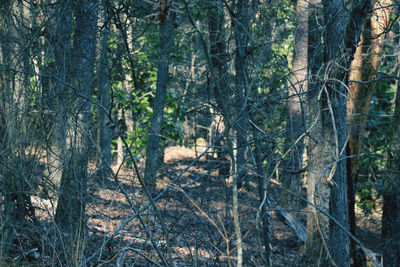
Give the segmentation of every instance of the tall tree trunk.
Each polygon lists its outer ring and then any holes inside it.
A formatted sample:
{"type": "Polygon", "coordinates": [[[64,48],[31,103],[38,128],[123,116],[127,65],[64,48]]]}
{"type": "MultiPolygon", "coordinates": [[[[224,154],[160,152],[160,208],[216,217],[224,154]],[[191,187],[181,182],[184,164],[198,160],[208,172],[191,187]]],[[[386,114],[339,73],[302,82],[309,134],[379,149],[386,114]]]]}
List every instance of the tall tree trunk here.
{"type": "MultiPolygon", "coordinates": [[[[318,95],[310,96],[310,102],[316,101],[318,105],[316,127],[320,129],[320,134],[310,139],[310,144],[314,144],[309,159],[310,165],[308,177],[308,197],[311,202],[319,201],[318,205],[325,206],[320,202],[329,203],[329,212],[336,221],[329,220],[329,228],[325,222],[317,220],[317,229],[321,229],[319,237],[315,239],[307,240],[308,249],[312,245],[327,248],[326,252],[330,261],[338,266],[350,266],[349,239],[347,234],[341,227],[348,227],[348,208],[346,174],[346,154],[345,145],[347,137],[346,124],[346,85],[348,78],[347,70],[350,66],[350,59],[354,54],[364,16],[369,10],[369,1],[361,0],[355,3],[347,4],[340,0],[322,0],[325,28],[323,39],[324,43],[324,81],[321,85],[318,95]],[[325,241],[323,244],[318,244],[318,240],[325,241]],[[314,244],[311,243],[316,240],[314,244]]],[[[315,235],[308,234],[308,236],[318,236],[318,231],[308,228],[315,235]]]]}
{"type": "MultiPolygon", "coordinates": [[[[213,69],[211,70],[215,76],[216,81],[218,84],[218,88],[214,88],[214,91],[210,92],[210,99],[216,99],[217,110],[213,110],[212,114],[213,118],[211,126],[211,135],[218,135],[223,133],[226,129],[225,125],[223,116],[219,115],[224,113],[224,103],[221,103],[226,100],[218,98],[216,90],[220,90],[221,95],[225,98],[228,94],[228,87],[229,85],[226,77],[228,72],[226,61],[227,54],[225,44],[225,35],[224,22],[225,24],[223,1],[219,0],[216,0],[212,2],[208,11],[208,24],[209,30],[210,52],[211,61],[213,69]]],[[[227,141],[225,137],[223,137],[215,144],[217,148],[217,157],[219,165],[218,172],[220,176],[225,177],[229,175],[230,167],[228,162],[229,162],[227,150],[227,141]]]]}
{"type": "Polygon", "coordinates": [[[160,10],[160,23],[159,27],[160,51],[158,66],[156,92],[152,105],[153,113],[150,124],[150,130],[146,148],[147,156],[146,154],[145,172],[144,179],[145,177],[145,182],[151,189],[155,189],[157,170],[160,164],[159,160],[160,158],[160,140],[161,128],[163,120],[164,109],[166,97],[168,81],[169,69],[170,54],[172,46],[173,36],[173,22],[174,14],[170,14],[170,9],[171,7],[169,1],[163,0],[164,4],[162,6],[165,10],[160,10]]]}
{"type": "MultiPolygon", "coordinates": [[[[329,211],[332,216],[341,224],[346,227],[348,226],[348,208],[346,175],[345,144],[347,136],[346,125],[346,88],[341,84],[336,82],[328,81],[322,90],[324,110],[326,110],[321,112],[322,125],[322,129],[331,157],[324,167],[330,164],[335,164],[329,169],[333,177],[328,177],[332,184],[330,192],[329,211]]],[[[325,76],[329,79],[336,79],[345,83],[347,72],[339,69],[343,67],[346,71],[349,66],[343,56],[346,48],[345,46],[346,20],[341,17],[347,13],[343,2],[338,0],[331,1],[323,0],[325,25],[325,53],[324,57],[325,69],[325,76]]],[[[337,224],[330,221],[329,228],[328,247],[333,261],[339,266],[350,266],[349,241],[349,237],[337,224]]]]}
{"type": "MultiPolygon", "coordinates": [[[[306,143],[307,155],[308,160],[306,177],[307,185],[307,199],[327,211],[329,206],[329,186],[326,181],[326,172],[321,174],[321,178],[319,178],[321,169],[327,156],[328,152],[325,145],[317,145],[323,141],[320,135],[322,131],[321,122],[319,115],[320,111],[320,104],[318,100],[319,90],[321,83],[318,73],[322,67],[323,59],[323,49],[321,41],[322,35],[322,30],[318,27],[322,20],[321,9],[321,0],[310,1],[309,20],[308,60],[309,76],[309,80],[307,98],[307,129],[311,129],[306,143]],[[317,182],[319,193],[317,190],[317,182]],[[323,203],[319,200],[322,199],[323,203]]],[[[305,256],[307,260],[316,264],[319,262],[323,265],[329,265],[327,253],[323,238],[327,237],[328,229],[328,223],[327,218],[317,212],[312,206],[307,206],[307,240],[305,246],[305,256]]]]}
{"type": "MultiPolygon", "coordinates": [[[[387,29],[390,19],[390,15],[393,9],[392,0],[381,0],[375,2],[372,17],[365,22],[363,27],[363,31],[351,65],[349,80],[356,81],[372,81],[377,77],[377,73],[382,56],[382,51],[387,29]]],[[[349,140],[348,144],[349,150],[349,155],[356,155],[349,160],[350,166],[348,175],[349,195],[349,217],[351,234],[355,235],[355,195],[357,188],[358,178],[359,154],[361,150],[365,133],[366,121],[372,97],[376,82],[371,82],[364,84],[356,82],[349,82],[349,86],[350,93],[347,102],[347,109],[349,128],[349,140]]],[[[353,239],[351,242],[352,255],[355,264],[361,265],[360,259],[357,255],[353,239]]]]}
{"type": "MultiPolygon", "coordinates": [[[[288,95],[288,100],[287,107],[288,111],[286,121],[287,133],[285,149],[290,149],[289,160],[284,166],[282,181],[282,185],[294,192],[300,194],[301,186],[301,176],[297,172],[302,166],[304,143],[303,139],[297,140],[304,131],[304,120],[305,116],[304,107],[304,94],[307,90],[308,74],[308,16],[308,0],[298,0],[296,10],[297,25],[295,29],[294,38],[294,50],[292,68],[292,73],[290,79],[290,85],[288,95]]],[[[283,207],[290,207],[296,211],[300,209],[298,198],[290,194],[286,191],[281,191],[281,203],[283,207]]]]}
{"type": "Polygon", "coordinates": [[[236,4],[236,12],[234,20],[235,44],[236,42],[235,55],[235,83],[234,108],[235,116],[232,117],[235,119],[235,125],[233,125],[235,132],[235,139],[236,145],[235,149],[236,153],[236,171],[238,178],[238,182],[244,182],[247,175],[246,162],[247,138],[248,118],[247,103],[250,91],[247,65],[246,61],[248,56],[247,51],[248,50],[250,10],[248,1],[238,0],[236,4]]]}
{"type": "MultiPolygon", "coordinates": [[[[347,92],[346,87],[342,85],[347,83],[348,77],[347,69],[350,67],[350,60],[353,56],[361,33],[361,28],[365,15],[370,11],[370,1],[361,0],[350,6],[339,0],[331,1],[323,0],[325,24],[325,60],[326,68],[325,75],[329,79],[324,90],[326,94],[326,102],[331,110],[329,113],[322,113],[323,128],[330,132],[330,141],[335,140],[335,145],[331,148],[335,152],[333,168],[334,172],[331,189],[329,208],[330,214],[344,227],[348,227],[348,211],[346,163],[345,157],[347,152],[345,148],[347,136],[346,125],[346,96],[347,92]]],[[[331,220],[329,226],[329,233],[328,246],[331,252],[333,261],[339,266],[348,266],[350,262],[349,247],[349,238],[347,233],[341,229],[339,225],[331,220]]]]}
{"type": "Polygon", "coordinates": [[[67,106],[67,83],[69,83],[69,70],[71,62],[70,56],[71,54],[72,15],[72,1],[66,1],[58,8],[58,14],[49,14],[49,16],[55,20],[51,22],[52,27],[50,28],[51,36],[49,43],[53,49],[55,65],[54,71],[50,66],[44,66],[43,71],[44,73],[52,71],[52,73],[57,79],[47,81],[43,79],[42,87],[44,92],[48,97],[48,104],[53,113],[54,118],[49,148],[47,152],[49,179],[53,186],[53,192],[50,192],[52,196],[57,197],[59,192],[62,174],[62,170],[67,163],[67,146],[66,142],[67,116],[68,111],[67,106]],[[48,86],[54,82],[54,86],[48,86]]]}
{"type": "MultiPolygon", "coordinates": [[[[400,266],[400,174],[400,99],[399,80],[397,84],[394,103],[395,107],[392,122],[392,126],[389,145],[387,166],[388,172],[384,179],[383,208],[382,223],[381,232],[383,248],[382,251],[382,258],[383,266],[400,266]]],[[[400,55],[399,53],[397,62],[400,63],[400,55]]],[[[398,71],[398,75],[400,75],[400,71],[398,71]]]]}
{"type": "Polygon", "coordinates": [[[233,28],[235,35],[235,60],[234,64],[235,68],[235,91],[233,109],[235,113],[234,117],[234,123],[232,126],[235,132],[235,158],[232,162],[232,167],[233,171],[232,175],[233,205],[232,203],[234,226],[236,235],[237,255],[237,266],[241,267],[243,263],[243,251],[242,238],[240,226],[239,210],[238,187],[239,182],[245,182],[247,174],[246,163],[247,138],[248,118],[247,102],[250,91],[249,85],[247,63],[247,53],[250,30],[249,26],[250,14],[249,2],[244,0],[237,0],[235,8],[235,16],[233,19],[233,28]]]}
{"type": "MultiPolygon", "coordinates": [[[[108,0],[102,0],[102,9],[100,13],[101,32],[100,33],[100,52],[98,67],[98,96],[100,100],[100,104],[108,111],[110,111],[110,91],[109,68],[108,55],[107,51],[108,47],[109,25],[108,26],[107,4],[108,0]]],[[[109,119],[102,108],[98,108],[99,139],[100,149],[100,154],[98,168],[102,177],[106,176],[108,172],[106,167],[111,165],[111,149],[112,135],[110,127],[108,127],[109,119]]]]}
{"type": "Polygon", "coordinates": [[[70,74],[71,78],[71,83],[74,87],[72,107],[73,116],[69,117],[68,139],[70,152],[68,160],[63,170],[60,190],[60,194],[55,217],[56,222],[62,230],[68,232],[72,235],[71,239],[74,243],[84,231],[85,223],[85,212],[87,180],[87,168],[89,152],[88,144],[89,140],[88,135],[90,131],[90,103],[86,98],[91,98],[94,74],[93,69],[95,56],[97,21],[97,1],[93,0],[83,0],[75,3],[75,19],[74,40],[72,53],[73,61],[70,74]],[[75,96],[77,93],[84,97],[75,96]]]}

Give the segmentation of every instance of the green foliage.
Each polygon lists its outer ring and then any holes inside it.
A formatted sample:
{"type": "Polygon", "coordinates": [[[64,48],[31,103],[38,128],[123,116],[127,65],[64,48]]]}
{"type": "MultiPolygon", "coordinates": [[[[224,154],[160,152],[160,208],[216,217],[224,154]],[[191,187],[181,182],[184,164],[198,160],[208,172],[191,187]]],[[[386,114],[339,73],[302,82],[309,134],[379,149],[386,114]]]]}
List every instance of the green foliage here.
{"type": "Polygon", "coordinates": [[[374,209],[375,209],[376,196],[376,192],[373,190],[374,186],[374,182],[371,180],[367,180],[360,184],[357,191],[358,196],[357,205],[360,208],[367,214],[368,214],[374,209]]]}
{"type": "Polygon", "coordinates": [[[395,85],[394,81],[389,79],[381,79],[376,85],[376,90],[374,95],[373,95],[369,114],[366,127],[367,138],[364,139],[364,145],[361,153],[359,169],[359,179],[357,185],[357,193],[358,197],[357,206],[363,209],[363,211],[368,213],[375,208],[375,199],[381,195],[382,191],[382,182],[383,177],[382,172],[386,165],[386,155],[391,127],[392,101],[393,103],[395,85]]]}
{"type": "Polygon", "coordinates": [[[141,123],[136,123],[137,127],[134,127],[133,132],[127,132],[127,140],[128,144],[131,148],[131,151],[135,154],[139,154],[142,152],[146,145],[149,128],[150,121],[152,114],[152,110],[150,106],[149,96],[140,96],[133,92],[130,94],[131,100],[131,104],[128,108],[132,108],[132,113],[134,117],[133,120],[141,123]]]}
{"type": "Polygon", "coordinates": [[[166,138],[165,143],[168,143],[168,141],[177,141],[183,139],[182,131],[182,127],[184,120],[184,118],[186,107],[182,100],[182,96],[178,95],[175,91],[168,91],[166,98],[167,104],[165,108],[164,118],[162,128],[162,136],[166,138]]]}

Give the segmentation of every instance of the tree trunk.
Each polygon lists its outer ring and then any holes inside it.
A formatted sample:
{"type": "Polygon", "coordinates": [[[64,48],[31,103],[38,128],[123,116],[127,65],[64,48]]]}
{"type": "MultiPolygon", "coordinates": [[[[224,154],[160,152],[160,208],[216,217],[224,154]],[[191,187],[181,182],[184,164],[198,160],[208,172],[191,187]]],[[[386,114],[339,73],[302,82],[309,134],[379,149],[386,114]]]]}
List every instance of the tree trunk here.
{"type": "MultiPolygon", "coordinates": [[[[330,188],[326,181],[327,172],[321,173],[321,166],[324,166],[324,162],[329,155],[325,145],[320,143],[325,141],[319,136],[322,131],[321,122],[319,115],[320,111],[320,104],[318,101],[319,90],[321,83],[318,73],[322,67],[323,57],[322,53],[323,49],[321,41],[322,35],[322,29],[318,28],[319,23],[322,19],[321,17],[320,0],[310,2],[309,21],[308,59],[309,79],[307,98],[307,127],[310,131],[306,144],[307,154],[308,160],[306,177],[307,185],[307,199],[327,211],[329,206],[329,198],[330,188]],[[317,182],[319,192],[316,190],[317,182]]],[[[305,246],[305,256],[307,260],[316,264],[319,262],[323,265],[329,265],[327,253],[323,238],[327,237],[328,229],[328,223],[327,218],[317,212],[312,206],[307,206],[307,240],[305,246]]]]}
{"type": "Polygon", "coordinates": [[[71,78],[71,83],[74,87],[73,102],[71,106],[73,115],[69,117],[68,141],[70,153],[68,161],[63,170],[60,189],[60,195],[56,211],[55,220],[61,230],[65,231],[72,234],[71,240],[75,242],[84,232],[85,220],[85,211],[87,180],[87,168],[89,152],[88,144],[89,140],[88,135],[90,131],[90,102],[83,98],[75,95],[77,93],[87,98],[91,97],[93,85],[93,71],[96,43],[97,17],[97,1],[91,0],[83,0],[75,3],[75,24],[73,50],[72,51],[73,63],[70,74],[71,78]]]}
{"type": "MultiPolygon", "coordinates": [[[[348,208],[346,174],[346,151],[345,146],[347,137],[346,126],[346,88],[343,84],[347,84],[348,76],[347,70],[350,66],[350,59],[354,54],[363,19],[369,10],[369,1],[360,1],[347,6],[342,0],[322,0],[325,26],[323,39],[324,43],[324,82],[318,93],[310,96],[309,102],[317,101],[318,110],[315,127],[320,128],[320,135],[310,137],[310,147],[315,151],[310,151],[309,155],[308,196],[310,201],[315,202],[315,197],[326,205],[329,198],[329,213],[344,227],[348,227],[348,208]]],[[[322,234],[316,239],[307,240],[307,248],[313,250],[310,246],[325,247],[325,242],[318,246],[318,239],[322,241],[326,240],[327,254],[331,263],[340,266],[350,266],[349,239],[347,233],[340,228],[338,224],[331,220],[328,227],[326,221],[316,221],[322,234]]],[[[308,224],[308,237],[312,238],[318,235],[318,231],[311,229],[308,224]]],[[[316,255],[307,255],[311,257],[316,255]]]]}
{"type": "MultiPolygon", "coordinates": [[[[294,35],[294,50],[292,68],[292,73],[290,79],[290,83],[287,106],[288,111],[286,121],[286,126],[287,130],[285,144],[285,151],[290,148],[289,161],[283,165],[283,169],[282,185],[286,188],[299,194],[301,189],[301,175],[295,173],[302,168],[302,162],[304,146],[304,139],[297,140],[304,131],[304,94],[307,90],[308,62],[307,64],[308,54],[308,4],[309,0],[298,0],[296,9],[297,25],[294,35]]],[[[281,191],[281,204],[283,207],[290,208],[296,211],[300,209],[298,198],[285,191],[281,191]]]]}
{"type": "Polygon", "coordinates": [[[246,62],[248,57],[247,53],[249,36],[249,5],[248,1],[240,0],[236,4],[236,14],[233,22],[234,24],[235,41],[236,45],[235,52],[235,60],[234,64],[235,68],[235,83],[234,108],[235,115],[233,117],[235,121],[233,127],[235,131],[235,139],[236,145],[235,149],[236,153],[236,171],[238,178],[238,182],[245,182],[247,174],[246,163],[247,138],[248,118],[247,103],[250,91],[249,84],[248,85],[249,80],[247,66],[246,62]]]}
{"type": "MultiPolygon", "coordinates": [[[[108,18],[107,11],[107,0],[102,0],[102,9],[100,13],[100,24],[101,28],[100,37],[100,52],[98,67],[98,96],[100,100],[100,104],[108,111],[110,111],[110,91],[109,68],[108,55],[107,51],[108,47],[109,25],[107,25],[108,18]]],[[[108,127],[109,119],[102,108],[98,108],[99,140],[101,156],[100,154],[98,165],[99,173],[103,178],[108,174],[107,167],[111,165],[111,149],[112,135],[110,127],[108,127]]]]}
{"type": "Polygon", "coordinates": [[[160,137],[164,111],[167,90],[169,70],[170,52],[171,52],[173,37],[173,22],[174,14],[170,14],[169,6],[166,0],[162,0],[166,2],[164,6],[165,10],[160,10],[160,23],[159,27],[160,51],[158,66],[156,92],[152,105],[153,113],[150,124],[150,129],[146,149],[145,176],[144,174],[145,182],[151,189],[155,189],[157,170],[160,164],[159,160],[160,156],[160,137]]]}
{"type": "MultiPolygon", "coordinates": [[[[341,84],[328,81],[324,89],[323,96],[324,106],[325,110],[329,107],[331,111],[321,111],[322,125],[322,130],[325,134],[324,138],[328,143],[329,151],[331,158],[327,164],[335,164],[329,169],[332,173],[334,177],[328,177],[332,184],[330,192],[329,211],[332,216],[341,224],[346,227],[348,226],[348,209],[346,173],[345,146],[347,136],[346,125],[346,88],[341,84]]],[[[336,79],[345,83],[347,72],[339,69],[343,67],[347,70],[349,66],[346,61],[342,56],[346,49],[345,45],[346,21],[340,16],[347,13],[343,2],[337,0],[333,1],[323,0],[325,24],[325,58],[326,70],[325,75],[330,79],[336,79]],[[333,65],[338,64],[339,68],[333,65]],[[336,14],[342,14],[338,17],[336,14]]],[[[329,228],[328,246],[333,261],[339,266],[350,266],[349,241],[349,237],[337,224],[330,221],[329,228]]]]}
{"type": "Polygon", "coordinates": [[[246,182],[247,173],[248,171],[246,167],[247,133],[248,123],[247,99],[250,93],[247,64],[247,54],[249,35],[250,30],[249,25],[250,15],[249,2],[244,0],[238,0],[235,9],[235,16],[232,23],[235,36],[235,59],[234,63],[235,69],[235,91],[233,109],[235,113],[232,117],[234,120],[233,128],[235,132],[235,151],[236,153],[235,158],[232,162],[232,178],[233,202],[232,206],[237,249],[237,266],[241,267],[243,263],[243,249],[239,213],[238,184],[246,182]]]}
{"type": "MultiPolygon", "coordinates": [[[[353,82],[349,82],[349,86],[350,93],[347,102],[347,110],[349,127],[349,140],[348,144],[349,150],[349,155],[356,155],[349,160],[350,166],[348,175],[349,195],[349,217],[351,234],[355,235],[355,194],[357,189],[358,177],[359,156],[365,135],[365,130],[368,112],[376,82],[371,82],[364,84],[353,82]]],[[[392,9],[392,0],[381,0],[374,3],[374,9],[372,17],[365,22],[358,46],[351,64],[351,68],[349,80],[356,81],[371,81],[376,78],[382,55],[383,44],[386,36],[385,32],[389,24],[390,16],[392,9]]],[[[358,265],[362,264],[355,247],[353,239],[351,243],[353,261],[358,265]]]]}
{"type": "MultiPolygon", "coordinates": [[[[208,24],[209,30],[210,52],[211,62],[213,67],[210,71],[214,72],[215,78],[219,88],[214,88],[214,91],[210,92],[210,99],[216,99],[217,111],[213,110],[212,115],[213,117],[211,127],[211,141],[214,137],[223,133],[226,129],[224,119],[228,119],[220,115],[224,113],[223,103],[220,103],[225,99],[218,99],[216,90],[220,90],[222,95],[226,97],[228,94],[228,83],[226,78],[228,70],[226,63],[226,56],[225,37],[224,22],[225,24],[223,2],[220,0],[215,0],[208,11],[208,24]]],[[[221,137],[216,144],[217,158],[219,166],[218,168],[218,172],[221,177],[227,177],[230,171],[230,167],[227,150],[227,141],[225,137],[221,137]]]]}
{"type": "Polygon", "coordinates": [[[66,135],[68,110],[67,105],[67,83],[69,83],[69,70],[71,62],[70,56],[71,52],[72,16],[72,1],[66,1],[60,8],[58,14],[49,14],[54,20],[52,21],[51,34],[54,37],[49,39],[49,43],[52,47],[54,52],[55,70],[48,66],[44,66],[44,72],[50,72],[58,79],[53,79],[43,83],[43,90],[48,97],[46,99],[54,118],[49,148],[47,152],[49,178],[53,187],[49,194],[53,197],[58,197],[62,174],[62,170],[67,163],[67,152],[66,135]],[[54,82],[54,87],[48,85],[54,82]]]}

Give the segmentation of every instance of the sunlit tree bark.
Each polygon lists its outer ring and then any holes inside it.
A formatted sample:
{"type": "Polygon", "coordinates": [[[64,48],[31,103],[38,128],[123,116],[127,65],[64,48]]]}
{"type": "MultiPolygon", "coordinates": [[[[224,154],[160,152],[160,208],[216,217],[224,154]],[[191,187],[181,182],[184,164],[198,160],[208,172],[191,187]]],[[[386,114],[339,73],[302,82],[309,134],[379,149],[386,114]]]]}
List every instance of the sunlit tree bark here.
{"type": "MultiPolygon", "coordinates": [[[[378,70],[382,57],[382,51],[387,29],[389,25],[390,17],[393,7],[393,0],[380,0],[375,2],[371,18],[366,21],[363,26],[363,31],[351,65],[349,80],[354,81],[348,83],[349,91],[347,105],[347,109],[349,128],[349,155],[355,155],[350,160],[350,171],[348,174],[349,196],[349,212],[350,228],[353,235],[355,235],[355,193],[357,189],[358,178],[359,156],[365,135],[365,131],[366,123],[373,92],[376,84],[373,80],[377,77],[378,70]]],[[[352,240],[352,257],[357,260],[354,242],[352,240]]]]}

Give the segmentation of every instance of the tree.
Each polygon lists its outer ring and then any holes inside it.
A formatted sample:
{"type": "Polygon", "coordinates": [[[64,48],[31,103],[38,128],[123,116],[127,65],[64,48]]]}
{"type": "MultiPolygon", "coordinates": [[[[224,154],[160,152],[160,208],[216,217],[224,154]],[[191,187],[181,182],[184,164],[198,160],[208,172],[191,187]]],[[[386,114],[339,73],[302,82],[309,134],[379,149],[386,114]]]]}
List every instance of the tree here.
{"type": "MultiPolygon", "coordinates": [[[[298,194],[300,193],[301,185],[301,177],[298,173],[301,168],[302,164],[304,146],[304,142],[303,138],[298,140],[304,131],[304,120],[305,116],[304,93],[307,92],[308,68],[308,14],[309,6],[308,1],[298,0],[296,8],[296,16],[297,24],[294,35],[294,47],[291,78],[290,76],[290,86],[288,91],[287,114],[286,122],[287,132],[286,149],[290,149],[289,158],[288,162],[284,166],[282,182],[283,186],[298,194]]],[[[295,210],[299,209],[298,201],[297,197],[283,190],[281,197],[281,202],[286,208],[289,204],[295,210]]]]}
{"type": "MultiPolygon", "coordinates": [[[[369,1],[361,1],[351,4],[346,4],[341,0],[322,1],[324,22],[324,29],[323,41],[324,47],[323,74],[319,95],[314,95],[317,99],[310,97],[309,103],[318,105],[316,125],[317,136],[311,136],[309,143],[310,150],[308,155],[315,155],[309,159],[308,186],[308,196],[310,201],[325,209],[329,206],[329,212],[336,221],[330,220],[327,227],[328,220],[322,221],[309,217],[311,221],[316,221],[316,228],[312,229],[308,223],[308,236],[306,246],[309,252],[316,251],[312,247],[323,247],[324,245],[318,244],[318,238],[324,244],[329,261],[339,266],[349,266],[350,262],[349,245],[349,238],[347,232],[341,228],[348,226],[348,208],[346,174],[346,152],[345,148],[347,136],[346,125],[346,85],[348,78],[348,69],[360,35],[363,18],[369,10],[369,1]]],[[[315,254],[307,255],[314,260],[318,259],[315,254]]]]}
{"type": "MultiPolygon", "coordinates": [[[[216,100],[216,110],[212,113],[217,113],[214,115],[212,129],[214,126],[216,136],[224,133],[226,126],[224,120],[228,119],[218,114],[226,114],[226,107],[224,103],[228,101],[229,91],[229,85],[227,75],[228,77],[227,57],[228,57],[225,44],[226,40],[224,24],[225,23],[223,2],[219,0],[215,0],[210,3],[208,11],[209,44],[210,55],[212,67],[211,71],[215,77],[215,81],[219,85],[214,87],[210,94],[210,100],[216,100]]],[[[225,137],[221,137],[215,145],[217,148],[217,159],[220,164],[219,171],[219,175],[223,177],[229,175],[229,164],[224,163],[229,160],[225,151],[229,149],[226,147],[227,141],[225,137]]]]}
{"type": "MultiPolygon", "coordinates": [[[[372,97],[377,82],[371,82],[377,78],[378,69],[382,58],[382,51],[387,29],[389,25],[390,17],[393,8],[391,0],[375,1],[371,18],[366,20],[363,26],[363,31],[352,62],[349,80],[354,82],[349,82],[349,96],[347,102],[347,110],[349,125],[349,155],[353,155],[349,162],[350,166],[348,175],[349,195],[349,216],[351,233],[355,236],[355,214],[354,210],[355,200],[355,192],[357,191],[359,160],[360,162],[360,154],[364,139],[367,117],[372,97]]],[[[357,261],[357,258],[354,241],[352,241],[352,258],[357,261]]]]}
{"type": "Polygon", "coordinates": [[[394,80],[376,75],[380,57],[382,61],[381,70],[396,69],[394,57],[386,50],[398,46],[397,24],[387,21],[392,2],[364,0],[265,1],[223,0],[191,1],[153,1],[75,0],[60,1],[40,0],[4,0],[0,5],[0,244],[0,261],[13,265],[37,264],[54,265],[60,264],[85,266],[105,263],[121,265],[174,265],[174,261],[186,265],[276,265],[275,259],[288,247],[291,253],[281,260],[296,266],[293,253],[305,239],[300,222],[307,216],[308,236],[304,252],[309,261],[304,265],[349,266],[349,224],[346,194],[346,178],[358,171],[360,189],[367,175],[371,186],[384,196],[383,233],[384,265],[396,265],[398,221],[398,96],[392,123],[388,114],[392,112],[391,94],[395,87],[394,80]],[[300,182],[304,171],[307,184],[308,213],[297,213],[299,221],[285,216],[285,208],[299,208],[304,195],[300,182]],[[283,216],[298,237],[293,235],[284,242],[271,229],[283,216]],[[385,96],[374,95],[366,123],[368,99],[373,87],[385,96]],[[365,125],[371,136],[360,154],[360,145],[365,125]],[[376,127],[376,121],[394,124],[389,137],[389,127],[376,127]],[[355,114],[346,114],[346,103],[353,103],[355,114]],[[117,167],[111,153],[118,149],[120,154],[117,167]],[[384,28],[374,34],[374,21],[384,28]],[[346,140],[355,148],[345,151],[346,140]],[[166,146],[166,158],[164,163],[160,159],[166,146]],[[359,155],[359,164],[348,164],[359,155]],[[277,199],[286,203],[284,208],[276,204],[277,199]],[[99,221],[111,224],[100,229],[99,221]],[[365,165],[371,162],[374,170],[366,169],[365,165]],[[271,217],[271,210],[283,215],[271,217]],[[33,250],[39,254],[39,260],[34,259],[33,250]],[[207,151],[197,149],[206,145],[207,151]]]}
{"type": "Polygon", "coordinates": [[[152,107],[153,109],[153,113],[150,124],[150,129],[146,149],[146,161],[144,178],[147,185],[153,190],[155,190],[157,169],[158,169],[160,156],[160,140],[161,128],[163,120],[164,108],[166,99],[169,71],[170,54],[172,49],[174,29],[173,26],[174,15],[171,10],[170,1],[162,0],[160,4],[158,17],[160,21],[159,30],[160,52],[158,61],[157,76],[157,83],[155,96],[152,107]]]}
{"type": "Polygon", "coordinates": [[[69,72],[71,84],[69,99],[71,100],[68,121],[68,126],[72,128],[67,128],[68,158],[63,166],[63,170],[60,188],[60,193],[55,218],[56,222],[62,230],[70,234],[72,243],[79,239],[84,232],[85,222],[85,213],[86,191],[88,179],[87,169],[89,156],[89,152],[90,114],[90,101],[93,85],[97,22],[97,1],[93,0],[85,0],[73,3],[75,16],[74,39],[72,49],[72,62],[70,72],[69,72]]]}
{"type": "MultiPolygon", "coordinates": [[[[98,81],[98,98],[100,99],[100,103],[107,111],[111,111],[110,92],[109,65],[108,52],[107,53],[108,46],[109,30],[110,26],[108,22],[109,18],[108,17],[107,10],[108,0],[102,0],[102,9],[100,13],[101,18],[100,23],[101,30],[100,35],[100,51],[99,62],[97,67],[98,81]]],[[[109,127],[110,120],[104,110],[98,107],[98,130],[100,149],[99,168],[101,177],[105,177],[108,172],[107,169],[111,164],[111,141],[112,135],[111,128],[109,127]]]]}
{"type": "Polygon", "coordinates": [[[52,128],[47,153],[49,176],[50,181],[54,187],[50,191],[54,197],[58,197],[59,189],[62,177],[62,170],[67,164],[67,136],[66,136],[68,109],[66,100],[67,98],[67,85],[70,81],[71,47],[72,21],[72,1],[66,1],[64,4],[59,6],[58,12],[58,16],[55,15],[55,10],[48,10],[48,15],[51,26],[48,30],[48,36],[47,41],[52,48],[53,53],[47,53],[46,58],[54,58],[54,68],[45,62],[42,68],[44,73],[52,76],[50,80],[42,79],[42,84],[45,102],[49,107],[53,113],[52,128]]]}
{"type": "Polygon", "coordinates": [[[232,176],[233,204],[233,215],[235,228],[237,248],[237,266],[241,267],[243,258],[242,252],[243,248],[239,217],[238,188],[239,182],[245,181],[247,174],[246,161],[247,139],[248,117],[248,110],[247,101],[250,91],[249,79],[247,61],[249,34],[250,11],[249,2],[242,0],[238,0],[235,6],[233,20],[233,28],[235,35],[235,59],[234,63],[235,69],[235,89],[233,101],[233,112],[235,112],[234,121],[232,127],[235,131],[235,146],[236,154],[232,164],[233,171],[232,176]]]}
{"type": "MultiPolygon", "coordinates": [[[[306,143],[307,155],[307,171],[306,175],[307,187],[307,199],[325,210],[329,210],[329,186],[326,181],[326,174],[322,173],[321,179],[321,167],[325,165],[325,161],[328,156],[328,146],[324,145],[324,140],[321,136],[322,126],[320,115],[321,104],[318,100],[320,89],[322,83],[319,74],[322,67],[323,59],[322,29],[318,27],[322,19],[321,2],[317,0],[310,3],[309,20],[309,38],[308,53],[309,57],[308,61],[309,71],[309,90],[307,94],[307,129],[310,133],[306,143]]],[[[328,222],[327,218],[320,214],[312,207],[308,205],[307,222],[307,240],[305,246],[305,254],[306,258],[314,263],[318,260],[323,264],[329,264],[325,239],[328,233],[328,222]]]]}

